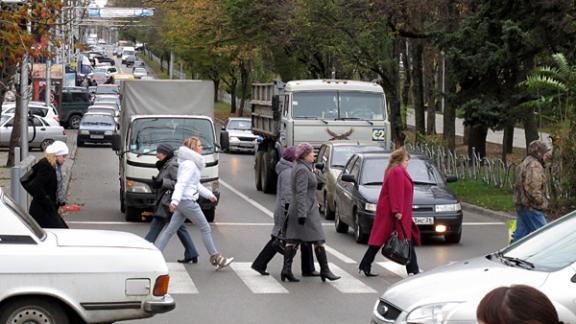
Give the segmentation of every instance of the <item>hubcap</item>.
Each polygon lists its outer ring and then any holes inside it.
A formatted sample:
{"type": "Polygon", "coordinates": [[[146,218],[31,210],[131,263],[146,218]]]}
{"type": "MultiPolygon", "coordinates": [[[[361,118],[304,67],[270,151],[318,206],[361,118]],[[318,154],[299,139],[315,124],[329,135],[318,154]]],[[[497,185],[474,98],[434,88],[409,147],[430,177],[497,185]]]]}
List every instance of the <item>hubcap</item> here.
{"type": "Polygon", "coordinates": [[[18,310],[9,317],[8,323],[15,324],[55,324],[53,318],[47,314],[46,314],[44,310],[28,306],[29,307],[18,310]]]}

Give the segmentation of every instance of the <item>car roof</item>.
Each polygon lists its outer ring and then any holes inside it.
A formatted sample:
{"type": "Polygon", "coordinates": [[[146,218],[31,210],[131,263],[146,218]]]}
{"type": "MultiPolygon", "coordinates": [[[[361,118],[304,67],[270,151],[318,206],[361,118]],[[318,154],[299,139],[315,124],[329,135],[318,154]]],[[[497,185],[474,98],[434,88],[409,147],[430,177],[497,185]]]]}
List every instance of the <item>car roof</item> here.
{"type": "Polygon", "coordinates": [[[109,116],[113,118],[112,114],[107,113],[103,112],[87,112],[82,116],[97,116],[95,115],[104,116],[109,116]]]}
{"type": "MultiPolygon", "coordinates": [[[[359,156],[365,159],[386,158],[389,157],[392,152],[388,151],[386,152],[360,152],[353,154],[359,156]]],[[[429,160],[425,155],[418,153],[410,153],[411,159],[425,160],[429,160]]]]}

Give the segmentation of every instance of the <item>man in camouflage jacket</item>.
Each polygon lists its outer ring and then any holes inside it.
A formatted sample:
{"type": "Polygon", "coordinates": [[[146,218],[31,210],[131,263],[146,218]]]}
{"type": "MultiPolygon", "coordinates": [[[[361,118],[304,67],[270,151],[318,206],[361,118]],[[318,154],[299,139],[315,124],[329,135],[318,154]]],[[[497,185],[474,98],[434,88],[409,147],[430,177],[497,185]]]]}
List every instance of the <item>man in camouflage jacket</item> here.
{"type": "Polygon", "coordinates": [[[514,202],[516,206],[517,215],[516,230],[511,241],[514,242],[545,225],[546,223],[544,212],[548,207],[549,200],[546,183],[546,176],[544,166],[545,161],[550,157],[550,148],[543,142],[539,140],[535,140],[529,144],[528,150],[528,154],[517,168],[516,179],[514,190],[514,202]]]}

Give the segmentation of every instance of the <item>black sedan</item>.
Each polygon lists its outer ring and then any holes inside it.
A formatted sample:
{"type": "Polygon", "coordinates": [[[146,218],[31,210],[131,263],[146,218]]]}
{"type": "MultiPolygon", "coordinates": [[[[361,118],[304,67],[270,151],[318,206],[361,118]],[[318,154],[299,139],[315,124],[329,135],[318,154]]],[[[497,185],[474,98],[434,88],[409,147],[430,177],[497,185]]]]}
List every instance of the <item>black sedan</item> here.
{"type": "MultiPolygon", "coordinates": [[[[355,238],[358,243],[364,243],[368,240],[376,210],[376,206],[382,185],[385,168],[388,164],[389,153],[357,153],[349,159],[342,174],[337,178],[336,189],[335,224],[337,233],[347,233],[350,226],[354,229],[355,238]]],[[[412,178],[414,185],[413,214],[415,221],[423,235],[443,235],[446,242],[457,243],[461,240],[462,220],[463,216],[460,203],[451,190],[447,187],[446,182],[456,181],[456,176],[449,176],[445,179],[429,159],[421,155],[413,155],[407,169],[412,178]]]]}

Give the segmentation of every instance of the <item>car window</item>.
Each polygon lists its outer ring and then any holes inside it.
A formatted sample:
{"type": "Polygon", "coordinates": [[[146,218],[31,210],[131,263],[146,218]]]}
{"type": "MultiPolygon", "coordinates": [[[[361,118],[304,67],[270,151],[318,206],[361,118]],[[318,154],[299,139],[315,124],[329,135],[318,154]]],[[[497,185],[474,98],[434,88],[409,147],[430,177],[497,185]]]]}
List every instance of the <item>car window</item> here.
{"type": "Polygon", "coordinates": [[[87,94],[83,93],[72,93],[72,97],[73,101],[80,101],[85,102],[89,101],[87,94]]]}
{"type": "Polygon", "coordinates": [[[9,210],[13,212],[15,216],[19,218],[32,232],[39,240],[44,240],[47,234],[26,211],[25,211],[8,196],[4,194],[2,196],[2,200],[8,208],[9,210]]]}
{"type": "Polygon", "coordinates": [[[351,146],[343,145],[333,146],[332,152],[331,167],[343,167],[351,156],[355,153],[365,152],[372,151],[385,151],[385,148],[381,146],[369,145],[370,146],[354,145],[349,145],[351,146]]]}
{"type": "Polygon", "coordinates": [[[29,111],[33,114],[36,115],[43,117],[45,117],[47,115],[48,111],[49,110],[41,108],[35,107],[29,107],[29,111]]]}
{"type": "Polygon", "coordinates": [[[352,167],[354,163],[357,158],[358,157],[354,157],[350,159],[346,165],[345,169],[343,173],[346,174],[350,174],[351,172],[352,167]]]}
{"type": "Polygon", "coordinates": [[[15,106],[14,108],[10,108],[2,112],[5,113],[10,114],[14,114],[15,112],[15,106]]]}
{"type": "Polygon", "coordinates": [[[322,163],[323,163],[325,159],[326,145],[322,145],[320,149],[316,158],[316,161],[322,163]]]}
{"type": "Polygon", "coordinates": [[[360,167],[362,160],[358,158],[353,165],[351,169],[350,174],[352,174],[357,179],[358,179],[360,170],[360,167]]]}
{"type": "Polygon", "coordinates": [[[81,121],[81,125],[94,125],[107,126],[111,126],[115,124],[115,122],[113,118],[109,115],[84,115],[84,116],[81,121]]]}
{"type": "Polygon", "coordinates": [[[576,262],[576,230],[576,210],[568,215],[542,228],[537,232],[513,244],[503,251],[503,256],[521,259],[532,263],[537,270],[552,271],[559,270],[576,262]]]}
{"type": "MultiPolygon", "coordinates": [[[[418,159],[411,159],[408,165],[407,170],[414,183],[421,184],[439,185],[443,183],[442,177],[436,168],[430,161],[418,159]]],[[[383,183],[384,173],[388,165],[388,157],[378,157],[376,158],[370,158],[365,160],[360,183],[364,185],[369,184],[375,185],[383,183]]]]}
{"type": "Polygon", "coordinates": [[[44,125],[40,119],[35,117],[33,119],[33,125],[36,127],[40,127],[44,126],[44,125]]]}
{"type": "Polygon", "coordinates": [[[13,123],[13,119],[11,115],[2,115],[0,118],[0,124],[4,124],[3,125],[8,127],[12,127],[13,123]],[[7,123],[5,122],[8,121],[7,123]]]}
{"type": "Polygon", "coordinates": [[[227,129],[232,130],[250,130],[251,128],[251,121],[247,120],[230,120],[227,126],[227,129]]]}

